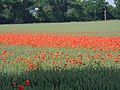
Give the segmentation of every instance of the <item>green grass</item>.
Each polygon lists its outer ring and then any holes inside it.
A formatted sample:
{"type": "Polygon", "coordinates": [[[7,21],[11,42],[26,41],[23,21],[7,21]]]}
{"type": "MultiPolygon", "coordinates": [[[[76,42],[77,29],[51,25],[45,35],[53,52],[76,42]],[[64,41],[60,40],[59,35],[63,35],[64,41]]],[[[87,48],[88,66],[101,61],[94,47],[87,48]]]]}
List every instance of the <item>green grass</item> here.
{"type": "Polygon", "coordinates": [[[119,36],[120,34],[120,21],[118,20],[114,21],[103,21],[87,22],[77,22],[61,23],[44,23],[34,24],[36,23],[32,24],[21,24],[9,25],[11,24],[7,25],[0,25],[0,32],[38,32],[36,33],[41,32],[109,32],[109,34],[104,34],[106,33],[100,34],[96,34],[99,35],[104,35],[104,36],[108,35],[112,36],[110,35],[119,36]],[[115,33],[112,33],[113,32],[115,33]]]}

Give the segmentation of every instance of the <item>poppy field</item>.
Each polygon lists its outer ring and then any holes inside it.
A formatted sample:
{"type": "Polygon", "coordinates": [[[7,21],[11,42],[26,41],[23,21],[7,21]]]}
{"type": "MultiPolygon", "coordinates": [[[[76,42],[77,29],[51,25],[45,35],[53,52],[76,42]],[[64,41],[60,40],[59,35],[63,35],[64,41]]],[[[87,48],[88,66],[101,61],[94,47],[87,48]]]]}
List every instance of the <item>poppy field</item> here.
{"type": "Polygon", "coordinates": [[[120,39],[119,32],[117,31],[107,32],[109,31],[101,32],[91,32],[86,31],[82,32],[40,32],[36,33],[32,32],[23,32],[18,33],[12,32],[0,33],[0,90],[119,90],[120,86],[120,39]]]}

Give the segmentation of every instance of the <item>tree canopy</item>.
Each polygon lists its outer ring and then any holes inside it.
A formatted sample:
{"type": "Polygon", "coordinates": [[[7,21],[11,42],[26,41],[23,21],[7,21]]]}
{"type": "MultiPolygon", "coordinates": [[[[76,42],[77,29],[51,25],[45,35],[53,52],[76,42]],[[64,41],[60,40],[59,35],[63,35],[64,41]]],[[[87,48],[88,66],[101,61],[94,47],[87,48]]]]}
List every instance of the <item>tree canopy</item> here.
{"type": "Polygon", "coordinates": [[[116,6],[114,7],[104,0],[0,0],[0,24],[11,23],[26,23],[43,22],[61,22],[78,21],[91,21],[100,20],[104,20],[106,16],[107,21],[108,20],[113,19],[120,19],[120,0],[114,0],[114,2],[116,6]]]}

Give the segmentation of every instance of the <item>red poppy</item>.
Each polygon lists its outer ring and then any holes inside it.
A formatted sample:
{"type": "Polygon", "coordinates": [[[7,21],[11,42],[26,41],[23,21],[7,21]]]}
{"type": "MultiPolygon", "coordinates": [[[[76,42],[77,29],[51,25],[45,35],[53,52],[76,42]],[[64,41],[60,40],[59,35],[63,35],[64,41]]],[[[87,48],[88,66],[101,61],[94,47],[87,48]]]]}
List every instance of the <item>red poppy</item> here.
{"type": "Polygon", "coordinates": [[[53,65],[55,62],[54,60],[51,61],[53,65]]]}
{"type": "Polygon", "coordinates": [[[24,90],[24,86],[20,86],[20,85],[16,87],[20,90],[24,90]]]}
{"type": "Polygon", "coordinates": [[[82,61],[80,59],[79,64],[82,64],[82,61]]]}
{"type": "Polygon", "coordinates": [[[70,65],[71,65],[75,62],[73,60],[70,60],[70,65]]]}
{"type": "Polygon", "coordinates": [[[31,68],[35,68],[36,66],[36,64],[31,63],[27,65],[29,66],[27,67],[31,68]]]}
{"type": "Polygon", "coordinates": [[[6,62],[6,60],[2,60],[5,62],[6,62]]]}
{"type": "MultiPolygon", "coordinates": [[[[92,36],[58,36],[56,35],[51,37],[51,35],[49,35],[49,34],[45,36],[44,34],[38,34],[34,35],[28,34],[20,34],[22,35],[16,34],[0,34],[0,42],[11,45],[22,45],[24,46],[29,44],[30,45],[35,47],[38,46],[54,47],[72,47],[70,48],[79,47],[94,47],[96,50],[96,48],[100,48],[100,50],[106,50],[110,49],[111,50],[115,50],[120,48],[119,41],[119,37],[114,36],[110,37],[106,37],[98,36],[100,37],[92,36]],[[17,39],[14,39],[15,38],[17,39]]],[[[7,53],[5,52],[7,51],[3,51],[3,54],[7,53]]]]}
{"type": "Polygon", "coordinates": [[[37,59],[37,56],[35,54],[34,59],[37,59]]]}
{"type": "Polygon", "coordinates": [[[60,62],[60,65],[62,65],[62,62],[60,62]]]}
{"type": "Polygon", "coordinates": [[[108,54],[109,57],[113,57],[113,54],[109,53],[108,54]]]}
{"type": "Polygon", "coordinates": [[[83,56],[81,55],[83,54],[78,54],[79,57],[83,56]]]}
{"type": "Polygon", "coordinates": [[[118,63],[120,61],[117,59],[115,59],[114,62],[118,63]]]}
{"type": "Polygon", "coordinates": [[[66,59],[66,61],[67,63],[69,59],[66,59]]]}
{"type": "Polygon", "coordinates": [[[26,80],[25,83],[25,85],[30,85],[30,80],[26,80]]]}
{"type": "Polygon", "coordinates": [[[8,52],[6,50],[2,50],[2,54],[6,54],[8,52]]]}
{"type": "Polygon", "coordinates": [[[11,82],[11,85],[16,85],[16,82],[11,82]]]}

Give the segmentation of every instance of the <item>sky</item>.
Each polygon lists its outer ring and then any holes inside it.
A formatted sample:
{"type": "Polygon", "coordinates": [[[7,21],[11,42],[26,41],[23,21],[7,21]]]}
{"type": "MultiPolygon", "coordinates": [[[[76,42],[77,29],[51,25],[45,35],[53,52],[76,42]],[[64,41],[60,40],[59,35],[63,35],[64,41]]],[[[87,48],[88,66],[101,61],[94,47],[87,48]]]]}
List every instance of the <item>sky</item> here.
{"type": "Polygon", "coordinates": [[[105,0],[109,2],[109,4],[114,6],[114,0],[105,0]]]}

